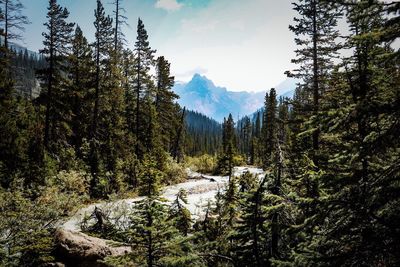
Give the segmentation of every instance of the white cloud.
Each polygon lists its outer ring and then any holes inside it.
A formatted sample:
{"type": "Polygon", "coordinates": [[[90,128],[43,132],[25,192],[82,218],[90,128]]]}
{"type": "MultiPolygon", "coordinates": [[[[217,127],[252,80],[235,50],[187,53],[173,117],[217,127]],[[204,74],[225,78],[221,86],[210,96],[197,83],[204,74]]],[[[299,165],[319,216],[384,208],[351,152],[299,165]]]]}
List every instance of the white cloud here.
{"type": "Polygon", "coordinates": [[[173,74],[175,75],[175,80],[177,81],[181,81],[186,82],[190,80],[193,76],[195,74],[206,75],[208,71],[206,68],[200,67],[198,66],[194,68],[187,71],[185,71],[173,74]]]}
{"type": "Polygon", "coordinates": [[[171,62],[171,70],[178,80],[188,80],[188,70],[199,68],[207,69],[206,76],[214,81],[216,85],[225,87],[235,91],[263,91],[275,86],[286,79],[284,72],[292,68],[291,59],[295,57],[293,51],[295,47],[293,36],[288,27],[295,15],[291,8],[291,0],[284,0],[278,1],[268,0],[237,1],[227,0],[212,1],[210,5],[193,15],[181,19],[180,27],[173,38],[165,41],[157,47],[160,54],[165,55],[171,62]]]}
{"type": "Polygon", "coordinates": [[[178,3],[177,0],[157,0],[156,4],[155,2],[155,7],[158,8],[163,9],[167,11],[176,11],[182,8],[183,6],[183,4],[182,3],[178,3]]]}
{"type": "Polygon", "coordinates": [[[185,31],[198,34],[206,34],[210,32],[210,31],[214,31],[217,27],[219,23],[219,19],[211,19],[200,24],[196,21],[188,19],[183,19],[181,23],[182,30],[185,31]]]}

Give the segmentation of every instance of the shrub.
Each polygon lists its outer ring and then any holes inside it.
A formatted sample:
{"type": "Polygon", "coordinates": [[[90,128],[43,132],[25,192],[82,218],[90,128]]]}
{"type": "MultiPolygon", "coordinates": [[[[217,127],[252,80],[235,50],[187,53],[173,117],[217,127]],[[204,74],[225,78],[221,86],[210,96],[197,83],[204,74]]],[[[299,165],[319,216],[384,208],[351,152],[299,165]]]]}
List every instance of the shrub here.
{"type": "Polygon", "coordinates": [[[185,166],[193,171],[204,173],[214,173],[216,169],[217,165],[217,159],[215,156],[211,156],[211,155],[206,154],[198,157],[187,157],[185,160],[185,166]]]}
{"type": "Polygon", "coordinates": [[[176,163],[171,156],[166,159],[166,163],[164,169],[164,176],[162,182],[164,184],[169,185],[178,183],[183,182],[185,181],[187,177],[187,172],[186,174],[185,167],[181,164],[176,163]]]}

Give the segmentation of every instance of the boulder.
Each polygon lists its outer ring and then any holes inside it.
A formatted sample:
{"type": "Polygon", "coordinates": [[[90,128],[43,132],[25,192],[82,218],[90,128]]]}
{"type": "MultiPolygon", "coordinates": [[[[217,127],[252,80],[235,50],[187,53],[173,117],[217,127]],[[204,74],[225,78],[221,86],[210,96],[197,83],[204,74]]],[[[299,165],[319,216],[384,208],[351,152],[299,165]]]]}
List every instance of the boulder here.
{"type": "Polygon", "coordinates": [[[68,266],[86,267],[87,266],[99,267],[104,265],[98,262],[108,256],[121,256],[131,252],[131,247],[122,245],[116,242],[98,238],[89,236],[83,233],[61,229],[58,229],[55,234],[56,242],[56,258],[64,263],[68,266]]]}

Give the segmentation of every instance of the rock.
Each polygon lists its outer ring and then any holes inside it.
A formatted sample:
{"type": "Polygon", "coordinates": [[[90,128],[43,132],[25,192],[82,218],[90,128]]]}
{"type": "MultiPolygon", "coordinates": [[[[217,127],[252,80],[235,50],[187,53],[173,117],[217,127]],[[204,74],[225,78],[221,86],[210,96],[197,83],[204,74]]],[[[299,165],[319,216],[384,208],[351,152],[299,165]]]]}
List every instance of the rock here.
{"type": "Polygon", "coordinates": [[[65,267],[65,264],[59,262],[55,262],[53,263],[48,263],[41,266],[42,267],[65,267]]]}
{"type": "Polygon", "coordinates": [[[102,260],[108,256],[121,256],[131,252],[131,248],[128,246],[123,246],[116,242],[98,238],[89,236],[83,233],[60,229],[58,229],[55,234],[56,242],[56,258],[66,264],[66,266],[90,266],[97,267],[104,266],[104,264],[99,263],[98,260],[102,260]]]}

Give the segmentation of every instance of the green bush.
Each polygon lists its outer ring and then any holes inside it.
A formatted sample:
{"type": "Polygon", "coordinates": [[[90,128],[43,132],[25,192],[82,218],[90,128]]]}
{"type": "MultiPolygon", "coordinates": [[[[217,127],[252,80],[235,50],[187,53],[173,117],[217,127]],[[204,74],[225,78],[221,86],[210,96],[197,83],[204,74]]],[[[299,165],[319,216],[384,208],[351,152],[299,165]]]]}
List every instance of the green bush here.
{"type": "Polygon", "coordinates": [[[22,180],[15,180],[12,187],[7,191],[0,188],[0,266],[40,266],[46,263],[54,260],[52,254],[54,247],[54,231],[64,217],[70,215],[71,211],[79,207],[83,200],[87,198],[87,180],[88,178],[86,174],[73,171],[67,172],[63,171],[53,177],[46,179],[46,185],[40,186],[38,191],[29,196],[22,186],[22,180]]]}
{"type": "Polygon", "coordinates": [[[168,185],[179,183],[185,181],[187,177],[187,172],[186,174],[185,167],[181,164],[179,164],[173,160],[173,158],[169,156],[166,160],[166,163],[163,171],[164,173],[162,183],[168,185]]]}
{"type": "MultiPolygon", "coordinates": [[[[229,175],[229,159],[226,155],[222,155],[217,158],[217,161],[215,171],[214,173],[220,175],[229,175]]],[[[231,166],[231,167],[240,166],[244,165],[246,163],[244,157],[240,155],[233,155],[231,166]]]]}
{"type": "Polygon", "coordinates": [[[185,166],[193,171],[204,173],[214,173],[216,169],[217,165],[217,160],[216,156],[208,155],[209,154],[204,154],[204,155],[197,157],[187,157],[185,160],[185,166]]]}

